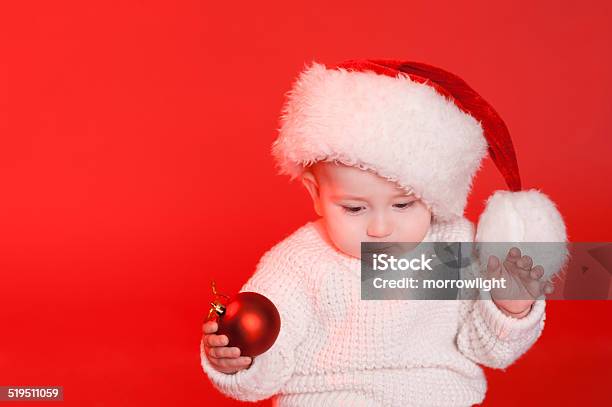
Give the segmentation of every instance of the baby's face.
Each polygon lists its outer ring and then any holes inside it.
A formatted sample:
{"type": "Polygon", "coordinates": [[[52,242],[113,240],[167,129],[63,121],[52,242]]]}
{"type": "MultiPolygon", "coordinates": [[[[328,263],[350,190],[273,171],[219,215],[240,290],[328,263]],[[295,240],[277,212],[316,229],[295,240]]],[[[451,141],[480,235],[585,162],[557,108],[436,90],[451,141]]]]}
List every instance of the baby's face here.
{"type": "Polygon", "coordinates": [[[317,162],[303,175],[303,182],[313,199],[316,211],[323,219],[329,237],[339,250],[353,257],[360,258],[361,242],[421,242],[426,235],[431,223],[431,212],[425,204],[413,195],[409,195],[397,184],[383,178],[372,172],[349,166],[327,162],[317,162]]]}

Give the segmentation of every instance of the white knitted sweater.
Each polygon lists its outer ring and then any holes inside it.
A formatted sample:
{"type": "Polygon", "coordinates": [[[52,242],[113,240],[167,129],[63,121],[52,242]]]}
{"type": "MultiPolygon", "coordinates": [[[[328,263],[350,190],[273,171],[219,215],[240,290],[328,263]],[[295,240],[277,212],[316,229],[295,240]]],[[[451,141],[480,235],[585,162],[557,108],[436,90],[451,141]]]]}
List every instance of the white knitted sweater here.
{"type": "MultiPolygon", "coordinates": [[[[313,222],[309,222],[267,252],[260,261],[254,274],[240,290],[259,292],[273,301],[281,316],[281,330],[275,343],[267,352],[254,358],[250,368],[231,374],[220,373],[212,367],[206,357],[202,342],[200,347],[202,366],[215,388],[231,398],[247,401],[263,400],[274,395],[274,404],[281,407],[296,406],[466,406],[483,402],[487,387],[486,378],[478,364],[503,369],[510,365],[528,350],[541,334],[545,319],[545,300],[538,300],[528,315],[520,320],[504,315],[483,291],[479,296],[485,300],[361,300],[360,260],[348,256],[338,251],[324,239],[313,222]]],[[[453,222],[432,224],[424,241],[473,242],[474,227],[466,218],[453,222]]]]}

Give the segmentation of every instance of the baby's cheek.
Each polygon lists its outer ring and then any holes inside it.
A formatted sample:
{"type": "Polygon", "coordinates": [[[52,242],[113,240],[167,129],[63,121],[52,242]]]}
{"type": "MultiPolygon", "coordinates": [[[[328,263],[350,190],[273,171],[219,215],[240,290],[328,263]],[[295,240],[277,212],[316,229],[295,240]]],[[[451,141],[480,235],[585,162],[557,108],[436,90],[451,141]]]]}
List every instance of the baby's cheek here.
{"type": "Polygon", "coordinates": [[[399,232],[397,235],[399,241],[414,242],[421,242],[427,234],[431,223],[429,215],[420,213],[416,216],[401,220],[400,222],[399,232]]]}
{"type": "MultiPolygon", "coordinates": [[[[335,219],[335,223],[330,223],[328,227],[328,232],[337,248],[344,253],[351,256],[356,257],[360,256],[361,238],[363,235],[359,225],[359,219],[335,219]]],[[[345,215],[348,218],[351,216],[345,215]]]]}
{"type": "Polygon", "coordinates": [[[397,236],[397,240],[401,242],[421,242],[427,233],[427,229],[420,226],[411,225],[404,228],[397,236]]]}

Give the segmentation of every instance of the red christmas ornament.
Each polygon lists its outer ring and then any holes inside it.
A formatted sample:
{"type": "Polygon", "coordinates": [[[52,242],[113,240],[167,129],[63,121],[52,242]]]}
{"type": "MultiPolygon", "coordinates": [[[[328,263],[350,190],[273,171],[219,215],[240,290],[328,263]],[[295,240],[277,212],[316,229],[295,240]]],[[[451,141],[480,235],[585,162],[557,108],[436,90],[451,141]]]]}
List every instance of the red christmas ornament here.
{"type": "Polygon", "coordinates": [[[212,281],[212,288],[215,298],[211,305],[208,317],[216,316],[218,327],[217,335],[226,335],[229,339],[228,347],[238,347],[241,351],[241,356],[248,356],[253,357],[261,354],[268,350],[277,339],[280,329],[280,316],[276,307],[267,297],[255,292],[240,292],[225,304],[219,303],[219,297],[230,298],[225,295],[217,293],[214,281],[212,281]]]}

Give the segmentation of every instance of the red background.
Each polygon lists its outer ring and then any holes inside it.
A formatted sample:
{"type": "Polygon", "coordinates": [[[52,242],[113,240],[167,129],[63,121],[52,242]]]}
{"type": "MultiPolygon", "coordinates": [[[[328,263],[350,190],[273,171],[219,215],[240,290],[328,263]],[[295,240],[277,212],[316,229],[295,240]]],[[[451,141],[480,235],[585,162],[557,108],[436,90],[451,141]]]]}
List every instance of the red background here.
{"type": "MultiPolygon", "coordinates": [[[[386,57],[428,62],[459,74],[497,108],[508,124],[514,138],[525,188],[540,187],[557,203],[566,220],[571,241],[612,241],[610,214],[611,136],[611,7],[609,2],[515,2],[495,5],[489,1],[456,2],[382,2],[380,9],[353,1],[261,5],[256,2],[141,1],[69,2],[3,2],[0,11],[0,385],[63,385],[67,405],[91,406],[180,405],[243,405],[220,396],[201,371],[198,350],[202,322],[208,308],[210,278],[215,278],[223,292],[235,293],[247,279],[263,252],[314,216],[302,187],[276,175],[269,152],[285,91],[307,61],[332,63],[351,58],[386,57]]],[[[490,382],[485,406],[593,405],[611,403],[611,302],[549,301],[545,333],[528,353],[505,372],[485,369],[490,382]]],[[[475,181],[467,216],[475,222],[487,196],[505,185],[489,159],[475,181]]]]}

